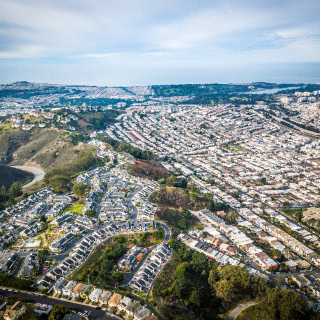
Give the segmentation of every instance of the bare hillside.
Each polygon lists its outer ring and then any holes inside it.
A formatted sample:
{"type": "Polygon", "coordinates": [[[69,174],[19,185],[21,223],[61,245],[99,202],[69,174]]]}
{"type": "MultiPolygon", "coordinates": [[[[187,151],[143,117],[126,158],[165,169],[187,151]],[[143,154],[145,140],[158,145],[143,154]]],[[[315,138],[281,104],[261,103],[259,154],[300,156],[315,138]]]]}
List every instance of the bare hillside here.
{"type": "Polygon", "coordinates": [[[17,148],[12,155],[12,165],[28,165],[38,167],[46,170],[62,166],[75,160],[77,157],[80,151],[91,149],[91,147],[81,143],[76,146],[72,144],[69,134],[63,131],[54,129],[44,129],[36,132],[29,137],[29,141],[17,148]]]}

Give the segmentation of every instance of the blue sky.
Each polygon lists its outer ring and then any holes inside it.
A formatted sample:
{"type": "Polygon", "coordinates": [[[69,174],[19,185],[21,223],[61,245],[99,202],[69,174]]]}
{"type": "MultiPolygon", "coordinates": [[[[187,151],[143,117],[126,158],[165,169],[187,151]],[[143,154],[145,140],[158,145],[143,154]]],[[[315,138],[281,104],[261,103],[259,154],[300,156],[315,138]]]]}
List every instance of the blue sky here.
{"type": "Polygon", "coordinates": [[[21,80],[52,83],[106,85],[145,85],[149,84],[235,82],[264,81],[287,82],[320,82],[320,0],[297,1],[293,0],[207,0],[54,0],[0,0],[0,83],[6,83],[21,80]]]}

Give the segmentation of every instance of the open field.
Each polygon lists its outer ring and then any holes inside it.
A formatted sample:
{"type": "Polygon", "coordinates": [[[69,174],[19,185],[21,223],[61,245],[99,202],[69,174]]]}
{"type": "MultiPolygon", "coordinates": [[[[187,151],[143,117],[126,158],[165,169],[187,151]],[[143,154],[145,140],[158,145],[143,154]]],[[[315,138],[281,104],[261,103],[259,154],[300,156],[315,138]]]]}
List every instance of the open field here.
{"type": "Polygon", "coordinates": [[[77,214],[82,214],[82,211],[84,207],[84,204],[74,203],[72,205],[66,208],[65,212],[71,212],[77,214]]]}

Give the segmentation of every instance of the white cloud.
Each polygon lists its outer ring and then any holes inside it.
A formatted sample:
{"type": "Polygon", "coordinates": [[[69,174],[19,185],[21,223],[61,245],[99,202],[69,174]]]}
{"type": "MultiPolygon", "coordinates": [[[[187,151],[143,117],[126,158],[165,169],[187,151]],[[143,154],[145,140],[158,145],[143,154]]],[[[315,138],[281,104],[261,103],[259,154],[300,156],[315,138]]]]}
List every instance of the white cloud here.
{"type": "MultiPolygon", "coordinates": [[[[247,0],[200,0],[196,1],[174,0],[157,1],[153,0],[91,0],[66,0],[62,1],[48,0],[0,0],[0,60],[11,58],[15,59],[24,58],[25,67],[30,58],[35,59],[51,60],[53,64],[65,69],[68,64],[88,65],[98,73],[114,72],[126,68],[136,74],[138,68],[158,74],[175,70],[190,69],[194,70],[234,65],[248,65],[256,63],[320,62],[319,47],[319,38],[320,22],[318,18],[319,0],[309,0],[307,4],[297,0],[268,0],[263,1],[247,0]]],[[[129,77],[129,72],[124,76],[129,77]]]]}

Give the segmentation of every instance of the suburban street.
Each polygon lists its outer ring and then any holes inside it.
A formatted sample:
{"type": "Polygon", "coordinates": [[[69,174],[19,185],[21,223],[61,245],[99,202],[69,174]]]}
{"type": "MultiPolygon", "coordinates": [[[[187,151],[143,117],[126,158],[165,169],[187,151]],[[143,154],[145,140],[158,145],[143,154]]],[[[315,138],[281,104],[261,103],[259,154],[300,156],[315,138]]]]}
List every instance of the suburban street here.
{"type": "Polygon", "coordinates": [[[118,317],[107,314],[103,311],[90,306],[84,305],[79,303],[71,302],[54,298],[52,298],[45,296],[40,296],[33,294],[27,293],[20,291],[17,293],[13,292],[9,292],[8,290],[1,288],[0,291],[0,295],[5,296],[9,296],[14,298],[18,300],[22,300],[25,302],[34,303],[38,303],[52,305],[61,304],[65,306],[69,309],[78,312],[86,312],[84,311],[90,312],[89,319],[96,320],[111,320],[118,319],[118,317]]]}
{"type": "Polygon", "coordinates": [[[129,210],[132,210],[131,217],[132,220],[136,220],[137,218],[138,209],[137,208],[132,202],[132,198],[139,192],[144,188],[140,185],[136,185],[137,187],[137,189],[128,195],[127,200],[129,210]]]}

